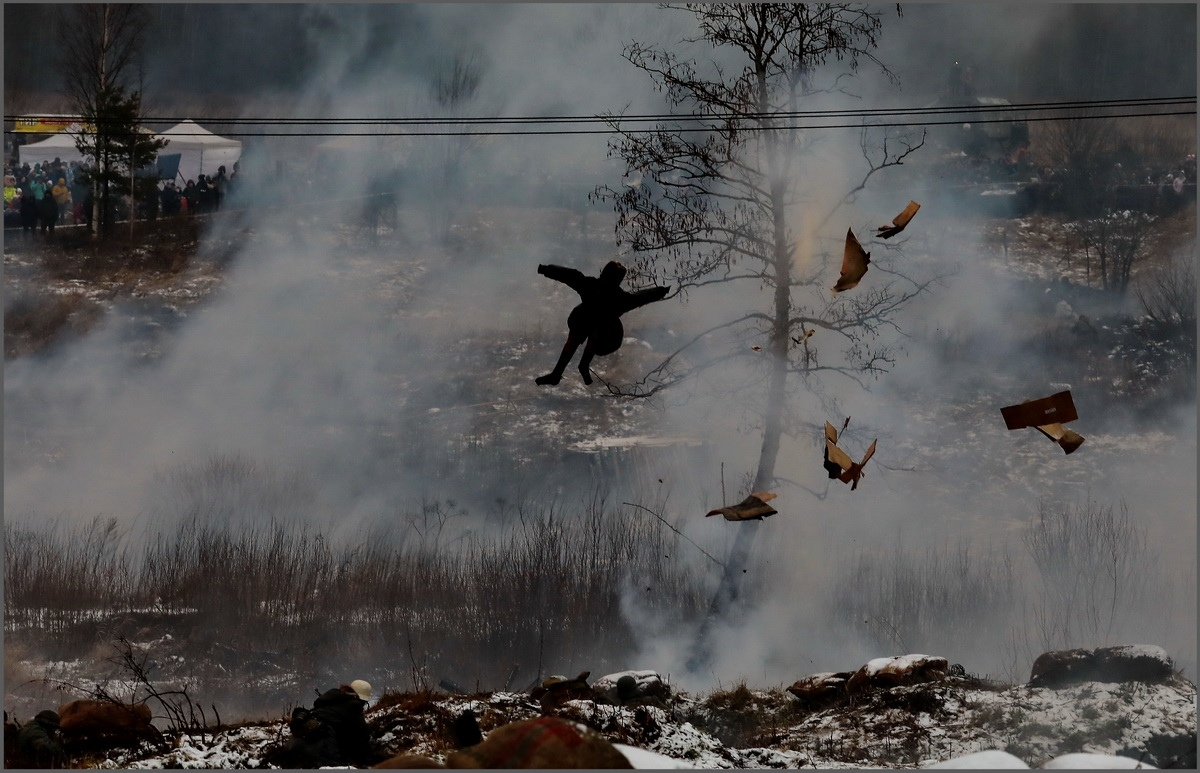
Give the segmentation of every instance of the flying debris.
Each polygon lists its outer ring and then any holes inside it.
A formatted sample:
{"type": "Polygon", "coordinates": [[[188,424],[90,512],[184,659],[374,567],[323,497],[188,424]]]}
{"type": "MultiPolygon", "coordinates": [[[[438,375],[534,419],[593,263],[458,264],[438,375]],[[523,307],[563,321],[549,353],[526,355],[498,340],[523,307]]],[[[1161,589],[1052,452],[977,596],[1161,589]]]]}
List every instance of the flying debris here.
{"type": "Polygon", "coordinates": [[[538,265],[538,273],[568,285],[580,295],[581,301],[568,315],[568,337],[553,371],[535,379],[537,385],[555,385],[559,383],[567,365],[582,342],[585,346],[578,368],[585,384],[591,385],[590,364],[594,356],[604,356],[615,352],[621,345],[625,333],[619,317],[630,310],[663,299],[668,293],[670,288],[659,286],[632,292],[623,289],[619,286],[628,271],[619,261],[610,261],[604,267],[598,277],[587,276],[577,269],[548,264],[538,265]]]}
{"type": "Polygon", "coordinates": [[[1001,412],[1006,424],[1007,429],[1012,430],[1033,427],[1060,446],[1069,455],[1083,444],[1085,438],[1062,425],[1077,420],[1078,416],[1070,391],[1066,390],[1051,395],[1047,397],[1001,408],[1001,412]]]}
{"type": "Polygon", "coordinates": [[[727,521],[761,520],[779,512],[765,503],[778,497],[773,493],[760,491],[751,493],[741,502],[735,505],[716,509],[709,511],[705,516],[722,515],[727,521]]]}
{"type": "MultiPolygon", "coordinates": [[[[867,450],[861,462],[855,463],[850,456],[837,446],[838,432],[830,423],[825,422],[825,452],[823,465],[827,472],[830,479],[838,479],[845,483],[851,483],[851,489],[856,490],[859,481],[864,475],[863,468],[867,462],[873,455],[876,449],[877,439],[873,441],[867,450]]],[[[850,421],[848,416],[842,427],[843,432],[850,421]]]]}
{"type": "Polygon", "coordinates": [[[839,279],[832,289],[834,293],[840,292],[854,288],[867,272],[871,254],[865,251],[853,233],[852,229],[848,229],[845,244],[843,262],[839,279]]]}
{"type": "Polygon", "coordinates": [[[901,232],[919,209],[920,205],[914,201],[910,201],[903,211],[893,219],[892,225],[878,227],[876,235],[880,238],[887,239],[901,232]]]}
{"type": "MultiPolygon", "coordinates": [[[[830,448],[836,448],[838,436],[838,432],[829,422],[825,422],[825,440],[826,442],[823,461],[823,466],[827,472],[830,480],[838,479],[842,472],[842,466],[837,462],[830,459],[830,448]]],[[[851,417],[847,417],[841,430],[844,431],[851,417]]]]}

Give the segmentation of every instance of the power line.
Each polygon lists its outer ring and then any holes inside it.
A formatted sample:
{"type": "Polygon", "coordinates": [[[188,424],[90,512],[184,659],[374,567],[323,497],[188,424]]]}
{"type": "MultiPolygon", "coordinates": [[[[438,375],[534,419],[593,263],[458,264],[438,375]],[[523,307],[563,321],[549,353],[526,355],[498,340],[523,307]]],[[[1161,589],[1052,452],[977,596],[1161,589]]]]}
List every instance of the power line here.
{"type": "MultiPolygon", "coordinates": [[[[429,131],[306,132],[264,132],[232,131],[224,132],[222,136],[233,137],[446,137],[467,136],[540,136],[601,135],[621,133],[614,129],[528,130],[429,131]]],[[[827,129],[847,129],[912,127],[964,124],[963,119],[936,121],[915,121],[797,125],[756,126],[742,131],[807,131],[827,129]]],[[[1037,122],[1047,121],[1113,118],[1139,118],[1165,116],[1196,115],[1195,109],[1183,111],[1153,112],[1074,116],[1040,116],[1032,117],[977,119],[969,121],[970,125],[1037,122]]],[[[627,133],[649,133],[666,134],[712,132],[718,130],[712,127],[702,126],[632,130],[627,133]]],[[[201,133],[178,133],[175,137],[207,136],[201,133]]]]}
{"type": "MultiPolygon", "coordinates": [[[[671,113],[626,115],[612,114],[569,116],[374,117],[334,118],[266,118],[248,117],[203,119],[208,124],[311,125],[401,125],[530,124],[636,122],[663,121],[714,121],[734,118],[752,120],[765,118],[786,119],[920,115],[993,113],[1136,107],[1159,107],[1195,104],[1196,96],[1176,96],[1101,100],[1080,100],[1032,103],[988,103],[968,105],[934,105],[919,107],[811,110],[807,111],[743,112],[717,112],[706,114],[681,114],[671,113]]],[[[190,119],[165,116],[144,116],[144,122],[178,123],[190,119]]],[[[62,119],[61,115],[27,114],[22,116],[6,115],[5,120],[48,118],[62,119]]]]}
{"type": "MultiPolygon", "coordinates": [[[[210,124],[281,126],[380,126],[404,129],[395,131],[225,131],[228,136],[253,137],[391,137],[585,135],[621,133],[624,125],[633,123],[696,122],[697,126],[679,125],[628,130],[653,133],[709,132],[718,130],[710,123],[732,119],[752,121],[768,118],[782,123],[751,127],[747,130],[789,131],[875,127],[884,128],[953,125],[966,122],[978,124],[1065,120],[1195,115],[1195,97],[1161,97],[1117,100],[1089,100],[1049,103],[992,104],[851,110],[791,111],[792,112],[699,115],[653,114],[648,115],[402,118],[271,118],[205,119],[210,124]],[[462,127],[476,125],[504,127],[523,124],[535,127],[568,124],[604,124],[605,128],[561,129],[542,128],[467,130],[438,129],[414,131],[402,127],[462,127]],[[1143,108],[1136,111],[1115,113],[1109,112],[1080,114],[1072,111],[1101,109],[1108,111],[1119,108],[1143,108]],[[833,118],[859,118],[857,123],[826,123],[833,118]],[[1038,111],[1069,112],[1065,115],[1028,115],[1038,111]],[[909,120],[880,121],[868,119],[899,118],[914,116],[909,120]],[[1161,108],[1190,106],[1191,110],[1166,110],[1161,108]],[[933,120],[924,116],[942,117],[953,115],[950,120],[933,120]],[[815,119],[815,124],[792,123],[815,119]],[[994,118],[987,115],[1008,116],[994,118]]],[[[181,119],[145,117],[142,122],[173,122],[181,119]]],[[[182,132],[174,136],[203,136],[204,132],[182,132]]],[[[6,116],[6,120],[15,120],[16,116],[6,116]]],[[[34,114],[20,118],[38,118],[34,114]]]]}

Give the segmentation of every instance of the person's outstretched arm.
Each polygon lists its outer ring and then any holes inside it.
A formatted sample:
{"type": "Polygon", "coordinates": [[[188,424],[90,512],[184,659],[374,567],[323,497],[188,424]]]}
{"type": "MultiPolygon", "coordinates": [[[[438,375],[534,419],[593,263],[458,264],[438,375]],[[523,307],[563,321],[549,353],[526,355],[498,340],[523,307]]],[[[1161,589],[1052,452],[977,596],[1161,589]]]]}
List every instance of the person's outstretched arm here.
{"type": "Polygon", "coordinates": [[[580,271],[576,269],[550,264],[540,264],[537,269],[538,273],[565,284],[581,294],[585,286],[585,282],[588,277],[580,271]]]}
{"type": "Polygon", "coordinates": [[[626,292],[619,309],[619,314],[623,314],[628,311],[663,299],[670,291],[670,287],[657,286],[647,289],[631,292],[626,292]]]}

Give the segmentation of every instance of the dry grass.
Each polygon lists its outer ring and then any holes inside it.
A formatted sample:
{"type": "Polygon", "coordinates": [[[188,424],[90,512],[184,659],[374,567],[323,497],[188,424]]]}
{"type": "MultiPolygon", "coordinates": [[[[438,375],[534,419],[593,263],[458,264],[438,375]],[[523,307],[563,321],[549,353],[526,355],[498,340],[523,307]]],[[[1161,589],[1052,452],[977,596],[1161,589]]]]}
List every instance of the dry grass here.
{"type": "Polygon", "coordinates": [[[660,557],[676,553],[678,536],[656,520],[636,517],[628,508],[609,509],[598,503],[584,504],[574,513],[558,505],[529,502],[515,505],[515,519],[492,535],[470,534],[447,544],[434,526],[456,512],[448,503],[430,503],[407,517],[424,531],[379,529],[342,540],[283,519],[237,527],[201,507],[178,527],[136,545],[111,522],[98,519],[82,527],[5,524],[5,629],[41,653],[66,659],[88,654],[96,641],[122,635],[138,642],[171,634],[174,643],[164,647],[188,663],[186,678],[251,682],[283,671],[321,680],[352,670],[386,674],[388,679],[426,692],[444,678],[478,690],[499,689],[518,663],[520,687],[548,673],[621,668],[636,639],[620,611],[620,593],[630,577],[655,584],[655,596],[641,603],[656,607],[664,620],[681,624],[697,617],[705,605],[702,584],[684,565],[664,564],[660,557]]]}
{"type": "Polygon", "coordinates": [[[119,229],[109,238],[94,239],[81,229],[59,229],[51,238],[17,242],[5,246],[20,262],[5,262],[9,296],[5,311],[5,359],[11,359],[44,351],[65,339],[85,334],[102,320],[107,304],[173,282],[194,263],[200,248],[200,224],[191,218],[178,218],[137,224],[134,233],[119,229]]]}
{"type": "Polygon", "coordinates": [[[10,296],[5,305],[4,320],[4,347],[6,360],[35,353],[67,335],[81,336],[94,326],[103,316],[103,308],[80,292],[55,293],[43,291],[35,291],[24,295],[10,296]]]}
{"type": "Polygon", "coordinates": [[[852,621],[850,625],[866,632],[881,650],[904,653],[968,651],[973,642],[989,635],[993,623],[1010,618],[1018,585],[1010,559],[1004,553],[982,552],[965,544],[952,549],[932,547],[917,555],[900,549],[885,555],[862,553],[832,585],[830,619],[852,621]]]}
{"type": "MultiPolygon", "coordinates": [[[[1195,152],[1197,139],[1195,118],[1190,116],[1159,116],[1147,118],[1118,118],[1110,120],[1112,129],[1103,148],[1104,152],[1112,152],[1124,146],[1147,166],[1155,170],[1169,168],[1181,162],[1187,154],[1195,152]]],[[[1054,160],[1047,154],[1053,144],[1052,137],[1058,127],[1054,121],[1034,121],[1029,124],[1030,140],[1029,147],[1036,166],[1053,165],[1054,160]]]]}
{"type": "Polygon", "coordinates": [[[689,719],[709,732],[728,746],[746,747],[771,745],[779,742],[785,729],[796,724],[809,712],[792,696],[779,690],[751,690],[743,681],[726,689],[718,689],[708,694],[689,719]]]}

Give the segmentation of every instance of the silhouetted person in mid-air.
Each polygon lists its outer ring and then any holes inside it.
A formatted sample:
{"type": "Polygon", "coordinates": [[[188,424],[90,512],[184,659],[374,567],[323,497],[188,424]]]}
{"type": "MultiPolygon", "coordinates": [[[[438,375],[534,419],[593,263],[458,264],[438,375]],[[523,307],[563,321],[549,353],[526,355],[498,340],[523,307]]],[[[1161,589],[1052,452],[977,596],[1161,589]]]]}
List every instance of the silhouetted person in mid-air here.
{"type": "Polygon", "coordinates": [[[536,379],[537,385],[554,385],[559,383],[566,367],[580,344],[586,344],[578,367],[584,382],[591,385],[590,364],[593,357],[611,354],[621,346],[624,333],[619,317],[628,311],[664,298],[670,288],[658,286],[634,292],[623,290],[620,285],[628,270],[618,261],[609,261],[597,277],[590,277],[575,269],[554,265],[540,264],[537,272],[567,285],[580,294],[581,302],[571,312],[568,318],[568,337],[558,361],[553,371],[536,379]]]}

